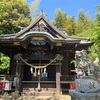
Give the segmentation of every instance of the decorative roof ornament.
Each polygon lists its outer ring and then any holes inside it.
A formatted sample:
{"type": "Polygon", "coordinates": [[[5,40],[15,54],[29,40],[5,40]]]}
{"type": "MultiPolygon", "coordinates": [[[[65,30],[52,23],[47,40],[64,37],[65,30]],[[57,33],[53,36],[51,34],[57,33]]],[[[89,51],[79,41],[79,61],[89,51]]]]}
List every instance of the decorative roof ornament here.
{"type": "Polygon", "coordinates": [[[42,16],[43,17],[47,19],[48,18],[46,12],[45,14],[42,7],[41,11],[37,16],[38,18],[42,16]]]}
{"type": "Polygon", "coordinates": [[[42,7],[41,12],[43,15],[43,9],[42,7]]]}

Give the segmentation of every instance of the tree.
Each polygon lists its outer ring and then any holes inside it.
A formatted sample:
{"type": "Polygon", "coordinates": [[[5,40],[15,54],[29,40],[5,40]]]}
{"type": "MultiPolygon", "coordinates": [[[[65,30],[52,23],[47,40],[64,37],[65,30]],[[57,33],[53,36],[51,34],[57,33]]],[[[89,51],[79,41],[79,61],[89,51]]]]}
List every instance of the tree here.
{"type": "MultiPolygon", "coordinates": [[[[15,0],[17,1],[13,0],[0,0],[0,35],[5,34],[10,34],[18,32],[20,30],[20,26],[25,27],[30,24],[31,20],[30,16],[30,12],[27,3],[26,5],[26,0],[15,0]]],[[[1,52],[0,55],[0,74],[7,74],[9,70],[10,62],[10,58],[6,56],[4,56],[1,52]]]]}
{"type": "Polygon", "coordinates": [[[95,27],[95,31],[92,37],[95,41],[95,49],[94,50],[96,51],[96,55],[97,53],[100,60],[100,3],[96,8],[96,23],[97,23],[95,27]]]}
{"type": "Polygon", "coordinates": [[[66,13],[61,11],[61,9],[57,9],[55,12],[55,17],[53,23],[57,28],[62,29],[67,33],[70,35],[75,34],[75,28],[76,26],[75,21],[75,17],[73,16],[71,17],[67,16],[67,14],[66,13]]]}
{"type": "Polygon", "coordinates": [[[96,20],[94,22],[94,30],[92,35],[90,36],[91,40],[95,42],[93,46],[91,48],[91,56],[90,57],[94,60],[97,56],[100,60],[100,3],[96,8],[96,20]]]}
{"type": "Polygon", "coordinates": [[[0,55],[0,74],[8,74],[9,72],[10,60],[10,58],[6,56],[4,56],[1,52],[0,55]]]}
{"type": "Polygon", "coordinates": [[[20,29],[20,27],[25,27],[30,24],[31,20],[30,16],[30,12],[28,6],[25,1],[26,0],[16,0],[18,1],[12,0],[0,0],[0,35],[5,34],[10,34],[18,32],[20,29]]]}
{"type": "Polygon", "coordinates": [[[83,32],[85,30],[89,29],[90,25],[90,19],[88,18],[88,14],[83,11],[85,10],[81,9],[79,10],[78,21],[76,25],[76,34],[79,33],[83,32]]]}
{"type": "Polygon", "coordinates": [[[55,12],[54,25],[58,28],[63,28],[64,29],[66,25],[66,13],[61,11],[61,9],[57,9],[55,12]]]}
{"type": "Polygon", "coordinates": [[[66,25],[65,30],[69,35],[74,35],[75,33],[76,24],[75,20],[75,16],[69,17],[70,16],[66,16],[66,20],[64,21],[66,21],[66,25]]]}
{"type": "Polygon", "coordinates": [[[100,27],[100,3],[97,7],[96,5],[96,18],[98,26],[100,27]]]}

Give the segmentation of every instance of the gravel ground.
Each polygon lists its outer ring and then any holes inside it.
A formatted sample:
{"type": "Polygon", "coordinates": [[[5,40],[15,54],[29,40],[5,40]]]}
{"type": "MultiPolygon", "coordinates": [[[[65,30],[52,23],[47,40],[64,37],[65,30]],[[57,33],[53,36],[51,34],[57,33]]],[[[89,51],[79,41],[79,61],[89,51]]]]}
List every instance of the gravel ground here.
{"type": "Polygon", "coordinates": [[[14,97],[7,95],[2,95],[4,96],[0,96],[0,100],[71,100],[71,97],[68,95],[61,95],[60,97],[56,97],[42,96],[22,96],[17,99],[14,97]]]}

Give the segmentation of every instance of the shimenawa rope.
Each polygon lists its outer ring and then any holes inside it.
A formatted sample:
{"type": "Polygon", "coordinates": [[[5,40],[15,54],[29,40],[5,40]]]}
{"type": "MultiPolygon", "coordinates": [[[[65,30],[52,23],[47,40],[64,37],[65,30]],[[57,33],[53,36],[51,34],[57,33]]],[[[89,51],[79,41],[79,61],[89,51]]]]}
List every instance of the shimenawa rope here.
{"type": "Polygon", "coordinates": [[[51,62],[45,65],[41,66],[40,65],[38,66],[31,64],[25,61],[20,55],[19,53],[18,55],[23,62],[29,66],[35,68],[36,69],[45,68],[54,62],[59,56],[59,54],[57,54],[57,56],[52,60],[51,61],[51,62]]]}

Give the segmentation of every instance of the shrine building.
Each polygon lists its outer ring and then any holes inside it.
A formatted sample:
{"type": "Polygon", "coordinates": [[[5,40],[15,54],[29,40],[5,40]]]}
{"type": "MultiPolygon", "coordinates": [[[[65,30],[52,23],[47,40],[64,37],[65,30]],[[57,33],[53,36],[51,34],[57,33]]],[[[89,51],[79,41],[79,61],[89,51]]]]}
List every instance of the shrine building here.
{"type": "Polygon", "coordinates": [[[82,49],[88,50],[88,48],[94,43],[89,40],[90,39],[70,36],[64,31],[60,30],[55,27],[49,22],[45,13],[41,12],[37,17],[37,19],[31,24],[27,27],[22,29],[22,30],[15,34],[11,34],[5,35],[0,36],[0,52],[1,52],[9,57],[10,57],[10,66],[9,75],[13,76],[17,76],[12,80],[16,83],[14,87],[16,92],[17,91],[20,93],[27,91],[28,89],[34,92],[35,93],[36,92],[41,93],[45,91],[47,92],[51,91],[55,94],[60,94],[64,92],[74,88],[72,84],[73,82],[74,84],[75,76],[75,72],[70,71],[75,69],[75,64],[71,61],[75,60],[75,51],[78,50],[84,50],[82,49]]]}

